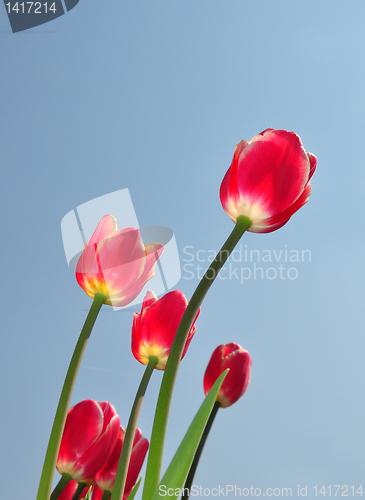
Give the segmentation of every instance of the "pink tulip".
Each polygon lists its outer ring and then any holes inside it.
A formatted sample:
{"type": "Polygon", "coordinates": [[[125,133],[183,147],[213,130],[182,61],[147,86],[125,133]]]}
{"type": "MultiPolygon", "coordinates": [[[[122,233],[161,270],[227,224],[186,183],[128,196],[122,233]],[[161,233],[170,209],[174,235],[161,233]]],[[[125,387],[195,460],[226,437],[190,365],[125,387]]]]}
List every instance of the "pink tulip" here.
{"type": "Polygon", "coordinates": [[[107,460],[115,445],[118,436],[120,424],[120,419],[112,405],[107,402],[96,402],[92,400],[85,400],[72,407],[68,412],[57,461],[57,469],[61,474],[66,473],[71,475],[74,480],[90,485],[94,483],[93,477],[101,468],[107,460]]]}
{"type": "Polygon", "coordinates": [[[236,343],[231,343],[218,346],[213,353],[206,369],[204,377],[204,390],[206,395],[222,372],[229,368],[229,371],[221,387],[217,396],[217,400],[221,405],[221,407],[227,407],[235,403],[245,392],[250,382],[251,359],[249,353],[236,343]]]}
{"type": "Polygon", "coordinates": [[[112,215],[106,215],[101,219],[90,240],[85,247],[76,267],[76,278],[78,283],[92,299],[97,292],[107,296],[106,304],[118,307],[127,305],[133,301],[142,290],[147,281],[154,276],[154,265],[164,249],[162,245],[154,243],[144,246],[139,229],[132,227],[117,230],[117,221],[112,215]]]}
{"type": "MultiPolygon", "coordinates": [[[[135,434],[133,445],[126,481],[123,498],[124,500],[128,497],[136,482],[149,446],[148,440],[142,437],[141,431],[137,427],[135,434]]],[[[125,430],[121,427],[117,441],[113,450],[109,458],[103,467],[95,476],[95,481],[98,487],[103,491],[108,490],[112,493],[121,452],[125,435],[125,430]]]]}
{"type": "MultiPolygon", "coordinates": [[[[181,291],[178,290],[166,293],[162,298],[158,299],[152,291],[148,291],[142,305],[141,314],[135,313],[132,328],[132,351],[135,358],[144,365],[148,364],[149,356],[157,356],[159,361],[155,368],[160,370],[164,370],[178,326],[188,304],[187,300],[181,291]]],[[[187,350],[196,330],[195,322],[198,316],[199,311],[190,330],[181,359],[185,356],[187,350]]]]}
{"type": "Polygon", "coordinates": [[[283,226],[290,218],[296,212],[306,203],[311,192],[311,186],[309,182],[316,168],[317,160],[313,154],[305,151],[299,137],[293,132],[269,128],[252,138],[249,142],[242,140],[236,147],[232,163],[223,180],[220,190],[220,197],[223,208],[232,220],[236,222],[238,216],[243,215],[251,220],[252,224],[248,231],[264,233],[273,231],[283,226]]]}

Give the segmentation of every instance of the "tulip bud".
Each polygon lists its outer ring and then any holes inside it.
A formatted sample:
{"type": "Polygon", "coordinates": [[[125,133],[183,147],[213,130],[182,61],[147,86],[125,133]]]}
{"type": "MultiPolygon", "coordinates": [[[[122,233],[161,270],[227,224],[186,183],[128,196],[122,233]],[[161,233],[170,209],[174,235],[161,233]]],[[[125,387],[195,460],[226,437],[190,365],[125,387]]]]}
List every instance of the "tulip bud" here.
{"type": "MultiPolygon", "coordinates": [[[[178,290],[169,292],[159,299],[150,291],[147,292],[142,305],[141,314],[135,313],[132,328],[132,351],[135,358],[144,365],[148,364],[149,356],[154,356],[158,357],[159,361],[155,368],[160,370],[164,370],[178,326],[188,304],[187,300],[181,291],[178,290]]],[[[186,352],[196,330],[195,322],[198,316],[198,312],[187,338],[181,359],[185,356],[186,352]]]]}
{"type": "Polygon", "coordinates": [[[231,405],[237,401],[245,392],[249,384],[251,366],[252,362],[249,353],[236,343],[231,343],[218,346],[213,353],[206,369],[204,377],[204,390],[206,395],[222,372],[229,368],[229,371],[220,389],[216,399],[223,408],[231,405]]]}
{"type": "MultiPolygon", "coordinates": [[[[127,499],[136,482],[149,446],[148,440],[142,437],[142,434],[139,428],[137,428],[135,434],[133,445],[124,491],[123,500],[127,499]]],[[[96,485],[103,491],[107,490],[112,492],[114,484],[125,435],[125,430],[121,427],[117,441],[109,458],[103,467],[95,476],[96,485]]]]}
{"type": "Polygon", "coordinates": [[[253,222],[247,231],[264,233],[273,231],[281,227],[289,220],[292,215],[306,203],[311,192],[311,186],[309,182],[316,168],[317,160],[313,154],[305,151],[299,137],[295,133],[284,130],[277,130],[269,128],[252,138],[249,142],[242,140],[236,147],[232,163],[222,182],[220,190],[220,197],[222,205],[228,216],[235,222],[240,215],[246,216],[253,222]]]}
{"type": "Polygon", "coordinates": [[[120,424],[120,419],[112,405],[107,402],[96,402],[92,400],[85,400],[72,407],[68,412],[57,461],[57,469],[61,474],[66,473],[71,475],[74,480],[90,485],[94,483],[93,477],[101,468],[107,460],[115,445],[118,436],[120,424]]]}
{"type": "Polygon", "coordinates": [[[101,219],[90,240],[85,247],[76,267],[76,278],[78,283],[92,299],[97,292],[107,297],[106,304],[118,307],[127,305],[133,301],[142,290],[147,281],[154,276],[154,265],[164,249],[162,245],[155,243],[144,246],[140,231],[133,227],[126,228],[117,230],[117,221],[112,215],[106,215],[101,219]]]}

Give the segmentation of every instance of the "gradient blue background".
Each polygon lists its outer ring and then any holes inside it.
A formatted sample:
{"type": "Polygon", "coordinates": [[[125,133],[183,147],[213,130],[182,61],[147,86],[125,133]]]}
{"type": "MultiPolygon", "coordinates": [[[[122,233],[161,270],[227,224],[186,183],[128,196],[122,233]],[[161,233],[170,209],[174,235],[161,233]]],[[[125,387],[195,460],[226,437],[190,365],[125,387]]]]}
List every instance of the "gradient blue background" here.
{"type": "MultiPolygon", "coordinates": [[[[208,294],[197,325],[197,333],[182,364],[173,401],[163,464],[166,468],[203,397],[202,379],[209,357],[218,344],[236,341],[249,351],[253,360],[251,384],[245,396],[235,405],[219,412],[194,482],[206,488],[228,485],[261,488],[291,487],[296,498],[298,486],[308,486],[308,497],[314,498],[314,485],[355,485],[355,491],[364,481],[364,282],[364,239],[363,216],[364,190],[365,34],[364,29],[365,7],[363,1],[291,0],[249,2],[244,0],[122,1],[81,0],[74,10],[54,21],[24,33],[12,34],[4,7],[0,12],[1,197],[2,277],[0,370],[1,374],[1,498],[35,498],[56,405],[71,354],[91,301],[78,286],[66,263],[60,231],[61,217],[78,205],[121,188],[129,188],[140,224],[172,227],[183,260],[185,245],[198,250],[218,249],[233,227],[221,207],[217,193],[237,143],[269,127],[293,130],[301,136],[305,148],[319,157],[310,200],[281,230],[267,235],[245,234],[241,244],[252,250],[310,250],[312,259],[296,265],[299,274],[297,280],[219,280],[208,294]]],[[[91,336],[71,402],[89,398],[113,402],[125,426],[143,367],[133,359],[129,345],[133,311],[115,312],[105,307],[91,336]]],[[[152,416],[162,374],[155,373],[138,422],[146,438],[150,436],[152,416]]],[[[189,298],[198,282],[184,274],[178,286],[189,298]]]]}

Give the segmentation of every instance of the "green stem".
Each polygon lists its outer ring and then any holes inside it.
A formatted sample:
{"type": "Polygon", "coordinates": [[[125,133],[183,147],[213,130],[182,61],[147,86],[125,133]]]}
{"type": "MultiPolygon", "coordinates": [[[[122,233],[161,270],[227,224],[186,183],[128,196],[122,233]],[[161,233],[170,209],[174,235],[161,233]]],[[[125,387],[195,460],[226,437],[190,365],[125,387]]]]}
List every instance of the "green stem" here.
{"type": "Polygon", "coordinates": [[[50,500],[57,500],[63,491],[66,486],[72,478],[71,474],[63,473],[58,483],[54,489],[51,495],[50,500]]]}
{"type": "Polygon", "coordinates": [[[150,500],[158,486],[160,478],[163,450],[166,432],[168,417],[174,385],[183,350],[188,334],[204,298],[216,277],[236,245],[244,233],[252,224],[251,220],[247,217],[243,216],[239,216],[235,227],[201,280],[192,297],[179,324],[166,365],[157,403],[152,432],[143,493],[142,500],[150,500]]]}
{"type": "Polygon", "coordinates": [[[137,391],[129,419],[124,439],[114,484],[112,493],[111,500],[121,500],[123,496],[124,490],[133,443],[139,415],[145,393],[152,373],[159,360],[157,356],[149,356],[149,361],[137,391]]]}
{"type": "Polygon", "coordinates": [[[55,416],[42,471],[37,497],[37,500],[49,500],[55,468],[60,444],[65,422],[72,393],[76,378],[87,343],[89,337],[98,314],[106,299],[104,295],[96,292],[95,297],[81,332],[71,359],[62,390],[55,416]]]}
{"type": "Polygon", "coordinates": [[[72,500],[79,500],[82,493],[84,489],[87,485],[85,483],[81,482],[79,482],[76,490],[72,498],[72,500]]]}
{"type": "Polygon", "coordinates": [[[109,490],[105,490],[103,493],[102,499],[100,500],[109,500],[110,496],[111,496],[111,492],[109,490]]]}
{"type": "Polygon", "coordinates": [[[219,408],[220,408],[220,403],[216,401],[214,405],[208,420],[197,449],[191,466],[187,477],[185,483],[183,490],[182,499],[188,500],[190,495],[191,488],[197,467],[208,436],[213,423],[219,408]],[[185,492],[188,491],[188,493],[185,492]]]}

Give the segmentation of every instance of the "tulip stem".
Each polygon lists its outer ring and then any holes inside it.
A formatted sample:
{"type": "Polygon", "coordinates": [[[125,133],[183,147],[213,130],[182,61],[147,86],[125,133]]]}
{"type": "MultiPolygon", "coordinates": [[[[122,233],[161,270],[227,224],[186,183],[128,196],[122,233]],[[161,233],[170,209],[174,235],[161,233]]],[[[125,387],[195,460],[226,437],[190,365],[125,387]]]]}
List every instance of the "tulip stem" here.
{"type": "Polygon", "coordinates": [[[165,438],[168,418],[174,385],[181,358],[187,337],[196,316],[207,292],[231,253],[246,230],[252,225],[252,221],[246,216],[239,216],[233,230],[214,260],[209,267],[197,287],[190,301],[181,320],[174,339],[165,369],[161,385],[154,419],[147,465],[144,487],[142,498],[144,500],[150,500],[157,489],[160,479],[162,459],[165,438]]]}
{"type": "Polygon", "coordinates": [[[66,486],[72,478],[71,474],[63,473],[58,483],[54,489],[50,497],[50,500],[57,500],[66,486]]]}
{"type": "Polygon", "coordinates": [[[197,467],[203,450],[211,428],[218,411],[221,405],[218,401],[216,401],[210,414],[197,449],[194,458],[184,485],[182,496],[182,500],[188,500],[190,495],[191,488],[197,467]]]}
{"type": "Polygon", "coordinates": [[[71,359],[62,389],[51,432],[42,472],[37,496],[37,500],[49,500],[54,473],[62,435],[73,389],[82,358],[90,335],[96,319],[101,308],[106,300],[106,296],[96,293],[89,312],[82,329],[71,359]]]}
{"type": "Polygon", "coordinates": [[[112,493],[111,500],[122,500],[126,481],[129,463],[132,451],[133,443],[139,415],[146,390],[153,371],[159,360],[157,356],[149,356],[149,361],[146,368],[138,389],[135,398],[129,419],[124,439],[114,484],[112,493]]]}
{"type": "Polygon", "coordinates": [[[110,496],[111,496],[111,492],[107,490],[106,489],[103,493],[102,499],[100,500],[109,500],[110,496]]]}

